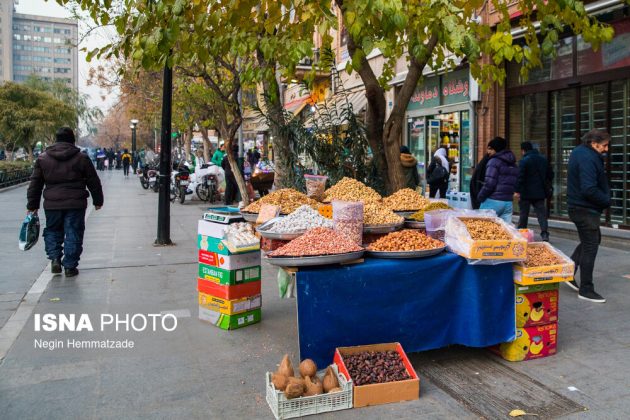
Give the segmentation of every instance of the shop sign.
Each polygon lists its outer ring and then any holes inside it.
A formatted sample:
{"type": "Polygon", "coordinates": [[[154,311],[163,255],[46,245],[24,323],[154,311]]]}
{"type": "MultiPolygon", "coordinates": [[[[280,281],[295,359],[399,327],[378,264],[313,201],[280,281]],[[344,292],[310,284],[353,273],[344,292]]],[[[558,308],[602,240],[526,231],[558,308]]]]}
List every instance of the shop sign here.
{"type": "Polygon", "coordinates": [[[425,79],[423,86],[417,89],[408,104],[407,111],[432,108],[442,105],[446,105],[470,101],[469,72],[467,68],[442,75],[425,79]]]}
{"type": "Polygon", "coordinates": [[[440,105],[440,94],[439,77],[434,77],[430,78],[426,78],[423,87],[417,88],[410,100],[407,110],[412,110],[430,108],[435,107],[440,105]]]}

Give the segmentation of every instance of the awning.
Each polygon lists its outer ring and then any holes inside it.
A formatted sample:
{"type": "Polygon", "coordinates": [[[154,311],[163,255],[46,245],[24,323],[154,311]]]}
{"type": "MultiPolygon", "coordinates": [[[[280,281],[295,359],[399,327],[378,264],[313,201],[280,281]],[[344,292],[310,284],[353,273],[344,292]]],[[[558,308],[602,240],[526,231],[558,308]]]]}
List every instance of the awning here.
{"type": "Polygon", "coordinates": [[[330,122],[334,125],[341,125],[347,122],[347,118],[345,118],[345,110],[351,107],[353,113],[356,115],[366,109],[367,103],[367,98],[364,90],[359,90],[359,91],[340,93],[336,95],[324,104],[317,104],[315,113],[306,121],[306,127],[311,127],[313,124],[313,118],[318,118],[322,123],[326,123],[330,122]],[[326,117],[322,116],[327,113],[326,117]]]}

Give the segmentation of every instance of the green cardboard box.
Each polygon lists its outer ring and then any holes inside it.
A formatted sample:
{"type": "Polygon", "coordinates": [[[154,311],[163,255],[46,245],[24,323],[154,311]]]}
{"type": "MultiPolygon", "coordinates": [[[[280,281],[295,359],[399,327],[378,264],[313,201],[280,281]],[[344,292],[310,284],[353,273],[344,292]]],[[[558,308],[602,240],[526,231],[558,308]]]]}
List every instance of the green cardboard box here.
{"type": "Polygon", "coordinates": [[[222,285],[233,285],[251,282],[261,280],[261,266],[259,265],[242,269],[234,270],[228,270],[199,263],[198,277],[202,279],[209,280],[222,285]]]}
{"type": "Polygon", "coordinates": [[[559,290],[559,283],[552,283],[536,285],[521,285],[515,282],[515,290],[516,294],[536,293],[548,291],[559,290]]]}
{"type": "Polygon", "coordinates": [[[199,319],[210,323],[224,330],[231,330],[244,327],[250,325],[260,322],[261,318],[261,310],[260,308],[250,311],[234,315],[221,314],[220,312],[213,311],[201,306],[199,308],[199,319]]]}
{"type": "Polygon", "coordinates": [[[215,253],[223,255],[228,255],[240,254],[260,250],[260,244],[250,247],[235,249],[231,249],[226,242],[220,239],[198,234],[198,249],[201,249],[205,251],[215,252],[215,253]]]}

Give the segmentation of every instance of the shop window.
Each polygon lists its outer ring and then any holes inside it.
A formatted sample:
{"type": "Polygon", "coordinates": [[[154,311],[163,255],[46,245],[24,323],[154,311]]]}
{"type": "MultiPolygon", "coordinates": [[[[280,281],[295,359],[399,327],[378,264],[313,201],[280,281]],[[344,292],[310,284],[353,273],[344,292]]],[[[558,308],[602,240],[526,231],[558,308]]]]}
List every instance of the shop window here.
{"type": "Polygon", "coordinates": [[[550,118],[551,142],[552,146],[549,154],[555,175],[554,180],[554,194],[552,202],[552,214],[556,216],[567,216],[568,212],[566,200],[566,186],[568,162],[570,154],[576,145],[576,117],[577,113],[576,104],[576,89],[566,89],[568,90],[557,91],[552,93],[550,118]]]}
{"type": "Polygon", "coordinates": [[[611,143],[609,149],[609,175],[612,198],[610,213],[610,221],[613,225],[618,224],[630,225],[630,195],[628,191],[630,184],[628,177],[630,166],[628,158],[630,151],[630,79],[611,82],[610,94],[610,125],[611,143]]]}
{"type": "Polygon", "coordinates": [[[521,63],[509,62],[507,68],[507,86],[512,87],[543,82],[565,78],[573,76],[573,38],[569,37],[560,40],[555,47],[556,57],[547,56],[541,57],[542,66],[530,70],[528,79],[525,81],[521,80],[520,73],[521,63]]]}
{"type": "Polygon", "coordinates": [[[622,67],[630,66],[630,19],[626,19],[612,24],[615,31],[615,36],[611,42],[603,44],[597,51],[593,51],[591,45],[583,40],[581,36],[577,37],[577,74],[582,75],[622,67]]]}

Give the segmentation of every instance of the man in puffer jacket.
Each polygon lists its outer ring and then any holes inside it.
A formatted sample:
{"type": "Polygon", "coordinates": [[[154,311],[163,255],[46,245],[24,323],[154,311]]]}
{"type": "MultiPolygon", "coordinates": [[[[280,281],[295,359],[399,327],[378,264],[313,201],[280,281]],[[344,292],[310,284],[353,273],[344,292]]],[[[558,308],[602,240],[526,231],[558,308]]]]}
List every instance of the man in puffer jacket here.
{"type": "Polygon", "coordinates": [[[516,162],[515,156],[511,151],[507,150],[507,141],[500,137],[496,137],[488,143],[488,154],[490,154],[490,158],[487,164],[484,185],[478,195],[478,199],[481,204],[479,209],[491,209],[495,211],[498,217],[511,224],[513,209],[512,203],[519,172],[516,162]]]}

